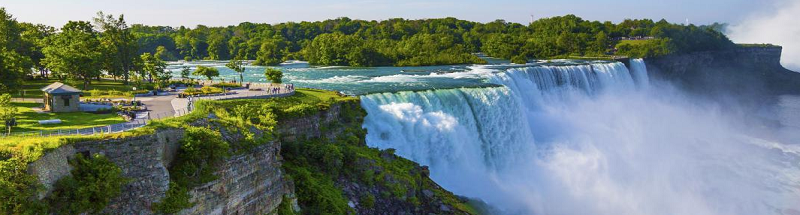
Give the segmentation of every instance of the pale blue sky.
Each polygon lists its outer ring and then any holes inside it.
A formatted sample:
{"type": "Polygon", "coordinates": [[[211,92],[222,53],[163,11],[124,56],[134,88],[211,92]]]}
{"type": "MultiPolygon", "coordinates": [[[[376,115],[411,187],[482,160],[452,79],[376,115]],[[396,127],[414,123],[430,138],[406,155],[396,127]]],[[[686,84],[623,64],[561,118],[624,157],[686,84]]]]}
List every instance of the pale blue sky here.
{"type": "Polygon", "coordinates": [[[274,0],[270,1],[242,0],[213,1],[209,0],[2,0],[0,7],[4,7],[20,21],[48,24],[54,26],[61,26],[69,20],[90,20],[98,10],[113,14],[125,14],[129,23],[141,23],[150,25],[191,26],[202,24],[211,26],[234,25],[244,21],[260,23],[276,23],[290,21],[314,21],[346,16],[356,19],[379,20],[396,17],[416,19],[426,18],[454,17],[468,20],[484,22],[500,19],[527,24],[532,14],[537,18],[569,14],[575,14],[589,20],[609,20],[617,22],[627,18],[645,18],[658,19],[665,18],[670,21],[682,23],[688,18],[693,24],[707,24],[715,21],[733,23],[737,23],[756,14],[767,13],[775,8],[778,3],[791,0],[576,0],[569,1],[559,0],[432,0],[428,1],[408,0],[356,0],[352,1],[332,0],[307,1],[301,0],[274,0]]]}

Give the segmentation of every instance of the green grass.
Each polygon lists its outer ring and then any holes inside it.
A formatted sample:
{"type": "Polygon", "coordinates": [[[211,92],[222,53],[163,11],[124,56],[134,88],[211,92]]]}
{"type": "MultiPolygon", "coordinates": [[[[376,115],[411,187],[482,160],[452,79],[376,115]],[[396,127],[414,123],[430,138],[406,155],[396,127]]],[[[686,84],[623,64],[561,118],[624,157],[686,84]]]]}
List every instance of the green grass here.
{"type": "MultiPolygon", "coordinates": [[[[79,89],[83,90],[86,97],[92,97],[85,92],[87,92],[94,89],[104,91],[108,91],[113,90],[123,92],[127,92],[132,91],[132,86],[124,85],[122,81],[117,81],[102,79],[100,81],[94,80],[86,89],[82,89],[83,85],[82,82],[76,81],[65,81],[64,83],[79,89]]],[[[51,79],[49,80],[24,80],[23,83],[22,89],[12,94],[12,97],[17,98],[43,98],[43,93],[40,89],[59,80],[51,79]]],[[[121,95],[115,97],[124,98],[129,98],[129,95],[121,95]]]]}
{"type": "Polygon", "coordinates": [[[651,42],[651,40],[622,40],[618,43],[617,43],[616,47],[618,47],[622,45],[628,44],[629,45],[635,46],[639,45],[643,45],[647,43],[651,42]]]}
{"type": "Polygon", "coordinates": [[[12,132],[24,132],[46,130],[71,129],[77,129],[88,128],[107,125],[121,123],[126,121],[118,115],[113,113],[107,114],[97,114],[81,112],[57,113],[38,113],[31,109],[42,105],[39,103],[11,103],[18,107],[19,114],[17,116],[17,121],[18,125],[12,129],[12,132]],[[59,124],[52,124],[42,125],[37,122],[40,120],[50,120],[53,119],[59,119],[63,122],[59,124]]]}

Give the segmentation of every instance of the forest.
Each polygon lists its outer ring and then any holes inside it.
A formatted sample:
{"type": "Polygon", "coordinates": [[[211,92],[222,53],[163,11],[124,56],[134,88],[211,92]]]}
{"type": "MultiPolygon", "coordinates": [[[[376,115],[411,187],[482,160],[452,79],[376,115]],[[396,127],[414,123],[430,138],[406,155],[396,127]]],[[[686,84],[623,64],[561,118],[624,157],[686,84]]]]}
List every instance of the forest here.
{"type": "Polygon", "coordinates": [[[287,60],[304,60],[313,65],[370,67],[375,66],[416,66],[485,63],[474,53],[482,53],[491,57],[510,59],[515,63],[523,63],[530,59],[625,56],[632,57],[652,57],[675,53],[727,49],[735,46],[716,26],[701,26],[672,24],[665,20],[631,19],[620,23],[588,21],[574,15],[570,15],[539,19],[527,25],[500,20],[484,23],[449,18],[412,20],[398,18],[380,21],[355,20],[342,18],[313,22],[291,22],[276,24],[241,23],[235,26],[213,27],[199,25],[194,28],[127,24],[123,15],[115,16],[99,12],[92,21],[72,21],[61,27],[19,22],[4,10],[0,10],[0,92],[13,91],[23,77],[39,77],[82,80],[86,83],[103,75],[127,82],[170,78],[164,68],[164,61],[183,60],[252,60],[254,65],[277,65],[287,60]],[[633,44],[624,41],[638,40],[633,44]]]}

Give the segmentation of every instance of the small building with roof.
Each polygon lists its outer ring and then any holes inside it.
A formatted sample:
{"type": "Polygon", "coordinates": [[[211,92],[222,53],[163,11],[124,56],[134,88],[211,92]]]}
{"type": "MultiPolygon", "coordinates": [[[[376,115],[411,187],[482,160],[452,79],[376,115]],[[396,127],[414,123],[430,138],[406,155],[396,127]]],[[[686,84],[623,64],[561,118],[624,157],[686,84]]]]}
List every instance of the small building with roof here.
{"type": "Polygon", "coordinates": [[[78,89],[68,85],[59,82],[55,82],[41,89],[43,93],[44,110],[52,112],[75,112],[80,111],[79,104],[82,91],[78,89]]]}

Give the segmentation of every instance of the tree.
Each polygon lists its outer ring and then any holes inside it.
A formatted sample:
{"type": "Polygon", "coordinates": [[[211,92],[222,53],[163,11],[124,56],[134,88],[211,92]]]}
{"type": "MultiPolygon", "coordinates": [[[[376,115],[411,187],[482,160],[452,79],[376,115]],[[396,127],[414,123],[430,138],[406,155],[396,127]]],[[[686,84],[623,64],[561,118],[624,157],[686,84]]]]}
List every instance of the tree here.
{"type": "Polygon", "coordinates": [[[257,53],[256,58],[255,65],[267,65],[272,66],[280,64],[283,60],[284,55],[283,50],[285,46],[285,43],[283,39],[279,37],[267,40],[262,43],[258,52],[257,53]]]}
{"type": "Polygon", "coordinates": [[[273,68],[266,68],[265,71],[265,77],[273,83],[282,83],[282,75],[283,75],[281,71],[277,69],[273,68]]]}
{"type": "Polygon", "coordinates": [[[208,80],[210,80],[214,77],[220,76],[219,75],[219,70],[213,67],[198,66],[196,70],[192,73],[194,75],[207,77],[208,80]]]}
{"type": "Polygon", "coordinates": [[[234,60],[229,61],[225,66],[239,73],[240,77],[240,83],[243,83],[243,74],[245,71],[245,69],[243,61],[236,58],[232,59],[234,60]]]}
{"type": "Polygon", "coordinates": [[[107,73],[115,77],[122,76],[125,83],[128,83],[130,71],[134,69],[134,64],[137,57],[138,45],[138,41],[129,28],[124,19],[124,15],[115,18],[112,14],[105,15],[101,10],[94,19],[95,24],[100,32],[100,41],[104,48],[103,66],[107,73]]]}
{"type": "Polygon", "coordinates": [[[150,82],[153,82],[153,76],[159,82],[159,86],[163,86],[165,82],[171,78],[171,73],[166,70],[166,63],[162,60],[154,55],[152,55],[149,53],[145,53],[141,55],[141,59],[143,63],[143,69],[149,76],[150,82]]]}
{"type": "Polygon", "coordinates": [[[593,50],[599,54],[603,54],[607,51],[606,50],[610,44],[610,42],[606,33],[602,31],[601,31],[596,34],[595,39],[593,43],[593,50]]]}
{"type": "Polygon", "coordinates": [[[17,51],[22,55],[30,58],[31,67],[34,71],[32,72],[38,72],[41,77],[46,78],[48,77],[47,71],[45,67],[42,63],[42,59],[45,57],[43,51],[45,39],[55,33],[55,29],[52,27],[40,24],[20,23],[20,28],[22,29],[21,36],[22,41],[20,44],[20,51],[17,51]]]}
{"type": "Polygon", "coordinates": [[[9,14],[7,14],[4,8],[0,8],[0,92],[9,92],[19,88],[22,78],[30,66],[30,58],[21,54],[17,51],[18,45],[22,42],[22,38],[20,36],[20,29],[16,20],[9,14]]]}
{"type": "Polygon", "coordinates": [[[71,21],[62,28],[62,32],[50,38],[47,45],[43,50],[45,55],[44,64],[50,69],[68,78],[83,81],[83,90],[87,88],[93,78],[99,77],[103,66],[101,46],[96,33],[92,28],[90,23],[83,21],[71,21]]]}
{"type": "Polygon", "coordinates": [[[11,103],[11,96],[8,94],[4,94],[0,95],[0,121],[4,122],[5,125],[7,130],[8,134],[10,134],[13,123],[12,123],[15,119],[15,117],[17,113],[17,107],[13,106],[11,103]]]}
{"type": "Polygon", "coordinates": [[[184,66],[181,70],[181,78],[185,79],[189,79],[190,74],[191,76],[191,71],[189,67],[188,66],[184,66]]]}
{"type": "Polygon", "coordinates": [[[170,60],[174,60],[175,58],[167,49],[166,47],[162,46],[158,46],[154,55],[158,58],[165,61],[170,60]]]}

